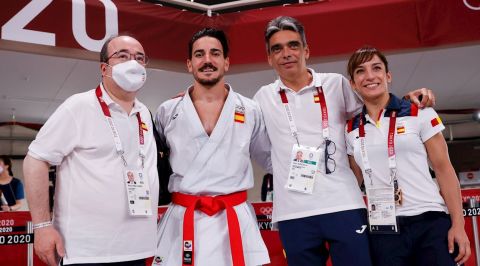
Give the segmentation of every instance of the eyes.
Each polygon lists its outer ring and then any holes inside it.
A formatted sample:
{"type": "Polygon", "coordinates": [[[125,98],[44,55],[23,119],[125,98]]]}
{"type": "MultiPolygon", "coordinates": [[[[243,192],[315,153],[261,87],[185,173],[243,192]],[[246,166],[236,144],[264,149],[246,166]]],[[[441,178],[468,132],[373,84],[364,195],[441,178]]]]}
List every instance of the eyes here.
{"type": "Polygon", "coordinates": [[[112,54],[108,59],[113,58],[114,58],[120,61],[120,62],[124,62],[128,61],[132,59],[137,61],[138,63],[146,65],[148,61],[148,57],[145,55],[141,53],[131,54],[130,52],[123,50],[119,51],[118,51],[112,54]]]}
{"type": "Polygon", "coordinates": [[[362,68],[357,68],[356,70],[355,68],[354,74],[356,74],[356,75],[364,73],[364,69],[362,68]]]}
{"type": "MultiPolygon", "coordinates": [[[[284,45],[280,44],[275,44],[270,47],[270,52],[273,54],[277,54],[281,52],[284,48],[284,45]]],[[[286,46],[291,50],[296,50],[300,49],[301,45],[301,43],[297,41],[290,41],[292,42],[288,42],[286,46]]]]}
{"type": "MultiPolygon", "coordinates": [[[[355,75],[360,75],[365,73],[367,67],[369,66],[360,66],[356,68],[354,72],[355,75]]],[[[383,65],[379,64],[374,64],[371,68],[373,72],[380,72],[384,70],[384,69],[383,65]]]]}
{"type": "MultiPolygon", "coordinates": [[[[201,50],[198,50],[193,52],[193,57],[197,58],[201,58],[206,55],[205,51],[201,50]]],[[[222,51],[220,50],[214,49],[210,51],[210,55],[214,57],[219,57],[223,55],[222,51]]]]}

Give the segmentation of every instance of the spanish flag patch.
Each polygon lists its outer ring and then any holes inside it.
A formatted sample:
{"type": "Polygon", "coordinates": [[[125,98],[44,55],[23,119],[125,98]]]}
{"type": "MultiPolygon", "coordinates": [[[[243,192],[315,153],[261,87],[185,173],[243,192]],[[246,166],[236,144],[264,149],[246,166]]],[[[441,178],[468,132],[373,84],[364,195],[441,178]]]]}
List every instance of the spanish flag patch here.
{"type": "Polygon", "coordinates": [[[148,129],[147,125],[143,122],[141,122],[141,127],[144,131],[148,131],[148,129]]]}
{"type": "Polygon", "coordinates": [[[318,94],[314,94],[314,101],[315,103],[319,103],[320,102],[320,98],[318,94]]]}
{"type": "Polygon", "coordinates": [[[405,133],[405,127],[403,126],[398,126],[397,129],[397,134],[401,134],[405,133]]]}
{"type": "Polygon", "coordinates": [[[234,121],[240,123],[244,123],[245,121],[245,116],[244,114],[239,112],[235,112],[234,119],[234,121]]]}
{"type": "Polygon", "coordinates": [[[442,122],[440,118],[441,117],[437,117],[433,119],[432,118],[431,123],[432,127],[434,127],[440,124],[442,124],[442,122]]]}

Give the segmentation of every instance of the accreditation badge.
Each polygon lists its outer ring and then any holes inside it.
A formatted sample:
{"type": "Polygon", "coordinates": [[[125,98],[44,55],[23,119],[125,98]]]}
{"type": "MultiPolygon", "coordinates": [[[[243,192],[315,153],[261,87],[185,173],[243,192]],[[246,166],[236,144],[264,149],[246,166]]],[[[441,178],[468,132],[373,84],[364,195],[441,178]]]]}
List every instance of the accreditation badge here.
{"type": "Polygon", "coordinates": [[[321,152],[317,149],[315,147],[311,147],[299,145],[294,145],[291,158],[290,169],[287,182],[285,187],[289,190],[300,192],[308,194],[312,194],[315,182],[315,175],[317,170],[321,152]]]}
{"type": "Polygon", "coordinates": [[[367,189],[368,208],[369,228],[371,233],[378,234],[399,234],[399,229],[397,225],[397,221],[395,209],[394,190],[394,186],[390,187],[372,188],[367,189]]]}
{"type": "Polygon", "coordinates": [[[126,187],[129,210],[130,216],[148,216],[152,215],[152,210],[151,193],[148,182],[148,178],[142,170],[134,169],[126,169],[124,175],[125,183],[126,187]]]}

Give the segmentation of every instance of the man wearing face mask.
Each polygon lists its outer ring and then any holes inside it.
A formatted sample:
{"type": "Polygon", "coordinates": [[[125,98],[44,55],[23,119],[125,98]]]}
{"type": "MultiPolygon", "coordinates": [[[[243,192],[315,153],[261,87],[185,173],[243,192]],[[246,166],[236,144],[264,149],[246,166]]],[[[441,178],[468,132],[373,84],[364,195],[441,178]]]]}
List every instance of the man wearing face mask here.
{"type": "Polygon", "coordinates": [[[63,265],[133,265],[145,265],[145,258],[153,256],[156,242],[155,236],[156,228],[158,192],[158,177],[156,169],[156,149],[152,131],[151,117],[147,108],[136,99],[137,92],[145,83],[147,58],[141,44],[135,39],[128,36],[117,36],[107,40],[100,53],[102,82],[95,89],[71,96],[57,109],[44,125],[31,145],[24,162],[24,170],[27,198],[31,212],[35,237],[34,247],[38,256],[49,265],[57,265],[60,260],[63,265]],[[48,173],[49,165],[57,165],[56,191],[53,217],[51,217],[48,202],[48,173]],[[128,173],[133,173],[135,179],[143,182],[128,183],[128,173]]]}

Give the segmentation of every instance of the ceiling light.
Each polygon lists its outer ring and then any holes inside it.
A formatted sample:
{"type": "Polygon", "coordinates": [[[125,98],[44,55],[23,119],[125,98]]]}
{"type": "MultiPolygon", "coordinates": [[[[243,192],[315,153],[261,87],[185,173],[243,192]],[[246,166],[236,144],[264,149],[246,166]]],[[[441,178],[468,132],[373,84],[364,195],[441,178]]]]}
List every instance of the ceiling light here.
{"type": "Polygon", "coordinates": [[[477,111],[473,113],[472,118],[473,120],[479,122],[480,124],[480,110],[477,110],[477,111]]]}

